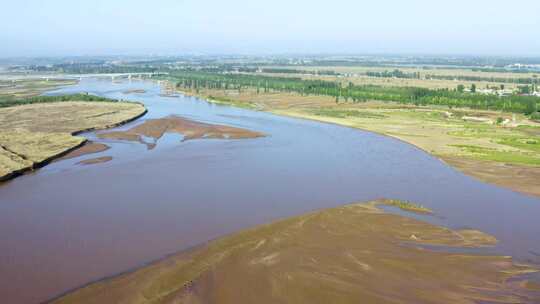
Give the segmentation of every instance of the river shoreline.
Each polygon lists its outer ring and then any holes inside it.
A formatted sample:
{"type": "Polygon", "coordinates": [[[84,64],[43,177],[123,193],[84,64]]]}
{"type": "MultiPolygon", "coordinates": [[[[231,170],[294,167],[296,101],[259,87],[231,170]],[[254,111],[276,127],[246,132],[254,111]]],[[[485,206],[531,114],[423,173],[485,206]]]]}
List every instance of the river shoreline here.
{"type": "MultiPolygon", "coordinates": [[[[255,111],[247,111],[233,107],[219,107],[191,97],[162,98],[156,83],[117,83],[90,79],[64,92],[84,91],[110,98],[119,98],[126,89],[143,87],[147,93],[134,97],[143,102],[149,112],[143,121],[151,121],[172,115],[206,123],[255,130],[268,136],[250,140],[232,140],[216,139],[183,141],[180,134],[165,132],[152,151],[138,142],[109,139],[100,140],[99,134],[110,131],[83,134],[87,139],[109,145],[109,149],[95,157],[110,156],[114,161],[92,166],[77,166],[78,158],[56,162],[33,174],[0,187],[0,197],[8,203],[0,204],[0,237],[4,238],[0,265],[5,276],[0,279],[0,290],[11,303],[37,303],[95,281],[146,265],[157,258],[240,231],[316,210],[340,206],[345,203],[387,197],[416,203],[432,211],[434,215],[414,214],[410,217],[455,230],[471,227],[495,236],[501,241],[487,251],[488,255],[511,256],[517,261],[537,261],[529,252],[540,252],[534,232],[539,228],[534,216],[537,212],[537,200],[468,178],[415,147],[370,131],[255,111]],[[30,284],[37,287],[28,292],[18,291],[30,284]],[[485,210],[490,210],[490,217],[485,217],[485,210]],[[100,191],[88,191],[89,186],[100,191]],[[10,231],[22,231],[14,236],[10,231]],[[46,280],[53,275],[57,280],[46,280]]],[[[139,134],[147,144],[153,142],[146,131],[132,128],[141,124],[135,123],[112,131],[139,134]]],[[[400,210],[380,206],[386,211],[400,214],[400,210]]]]}
{"type": "MultiPolygon", "coordinates": [[[[501,182],[497,179],[487,178],[467,168],[470,163],[481,166],[482,167],[482,162],[480,161],[468,158],[461,159],[462,165],[449,156],[443,156],[432,153],[412,141],[407,140],[391,134],[345,124],[319,118],[309,115],[304,115],[296,113],[291,113],[277,110],[279,111],[266,111],[269,113],[286,116],[294,118],[306,119],[323,123],[334,124],[339,126],[351,128],[373,133],[391,138],[410,145],[432,156],[448,166],[466,175],[474,178],[482,182],[490,183],[523,194],[529,195],[535,197],[540,197],[540,183],[534,190],[530,189],[523,189],[523,185],[516,185],[512,182],[501,182]]],[[[491,164],[487,164],[483,166],[484,169],[491,169],[500,164],[494,162],[491,164]]],[[[537,169],[538,174],[540,174],[540,168],[532,168],[531,170],[537,169]]]]}
{"type": "Polygon", "coordinates": [[[331,117],[319,116],[313,115],[289,108],[285,109],[274,109],[255,102],[254,103],[238,100],[219,100],[205,94],[199,94],[178,90],[179,93],[199,98],[206,101],[220,105],[236,106],[252,110],[265,112],[288,117],[295,118],[306,119],[323,123],[333,124],[354,129],[357,129],[392,138],[411,145],[432,156],[447,165],[464,174],[472,177],[480,181],[496,185],[523,194],[529,195],[535,197],[540,197],[540,183],[536,182],[540,177],[540,167],[528,166],[520,166],[514,165],[505,167],[503,163],[478,160],[464,155],[458,155],[434,153],[423,147],[412,139],[405,138],[402,136],[391,134],[387,132],[359,126],[345,120],[335,119],[331,117]],[[455,159],[460,157],[459,162],[455,159]],[[519,176],[520,180],[515,179],[519,176]],[[510,178],[513,174],[514,178],[510,178]],[[476,170],[472,169],[474,166],[476,170]]]}

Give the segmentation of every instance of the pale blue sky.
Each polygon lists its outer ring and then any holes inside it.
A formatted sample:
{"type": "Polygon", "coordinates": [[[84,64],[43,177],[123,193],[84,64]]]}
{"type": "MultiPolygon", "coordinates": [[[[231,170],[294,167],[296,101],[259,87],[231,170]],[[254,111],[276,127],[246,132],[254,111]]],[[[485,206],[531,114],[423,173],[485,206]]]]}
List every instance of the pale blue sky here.
{"type": "Polygon", "coordinates": [[[382,0],[370,1],[338,0],[328,1],[306,0],[234,0],[228,1],[190,0],[3,0],[0,6],[0,56],[98,55],[119,54],[243,53],[411,53],[444,54],[532,55],[540,56],[540,0],[382,0]]]}

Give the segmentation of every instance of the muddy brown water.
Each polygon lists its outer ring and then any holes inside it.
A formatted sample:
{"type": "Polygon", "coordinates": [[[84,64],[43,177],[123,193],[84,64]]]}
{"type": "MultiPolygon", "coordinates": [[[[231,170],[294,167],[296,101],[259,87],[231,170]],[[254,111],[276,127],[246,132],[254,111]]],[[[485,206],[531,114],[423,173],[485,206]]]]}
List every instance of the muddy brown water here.
{"type": "Polygon", "coordinates": [[[199,121],[254,130],[269,135],[261,138],[236,140],[204,139],[185,141],[177,134],[167,134],[156,141],[152,138],[144,139],[157,146],[150,151],[145,144],[97,138],[95,133],[84,134],[88,139],[110,146],[107,151],[55,162],[33,173],[0,185],[0,303],[39,303],[91,281],[132,269],[169,254],[240,229],[316,209],[385,197],[415,201],[434,210],[436,216],[411,215],[424,220],[454,228],[475,228],[494,235],[500,240],[498,246],[480,253],[511,255],[524,262],[540,263],[540,199],[486,184],[464,175],[411,145],[380,135],[338,126],[276,116],[271,114],[215,105],[190,97],[160,97],[160,87],[152,82],[129,82],[113,83],[109,80],[88,79],[50,94],[88,92],[109,97],[141,101],[150,110],[146,116],[116,130],[126,130],[147,120],[176,115],[199,121]],[[93,166],[75,165],[82,160],[105,156],[113,157],[111,161],[93,166]],[[126,95],[121,92],[142,88],[145,92],[126,95]]]}

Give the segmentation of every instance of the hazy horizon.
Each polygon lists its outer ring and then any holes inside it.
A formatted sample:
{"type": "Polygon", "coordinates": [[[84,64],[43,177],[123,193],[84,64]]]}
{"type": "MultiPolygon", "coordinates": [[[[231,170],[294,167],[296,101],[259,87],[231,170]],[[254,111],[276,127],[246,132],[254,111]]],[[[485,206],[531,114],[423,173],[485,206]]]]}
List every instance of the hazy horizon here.
{"type": "Polygon", "coordinates": [[[499,0],[491,1],[480,0],[473,3],[463,0],[449,1],[445,3],[422,0],[402,1],[383,0],[368,4],[350,0],[337,0],[329,3],[301,0],[293,2],[281,0],[262,3],[239,0],[215,3],[211,1],[183,1],[161,0],[150,3],[141,0],[127,1],[84,1],[78,2],[63,0],[50,1],[24,0],[5,4],[0,12],[1,40],[4,46],[0,50],[0,57],[138,55],[219,54],[392,54],[527,56],[540,56],[540,24],[537,14],[540,10],[540,1],[518,0],[510,4],[499,0]]]}

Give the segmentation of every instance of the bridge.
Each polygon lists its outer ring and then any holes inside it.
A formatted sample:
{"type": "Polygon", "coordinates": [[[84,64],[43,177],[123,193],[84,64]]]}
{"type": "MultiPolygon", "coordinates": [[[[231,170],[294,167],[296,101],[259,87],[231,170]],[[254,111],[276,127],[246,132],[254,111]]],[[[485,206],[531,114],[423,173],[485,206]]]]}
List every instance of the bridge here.
{"type": "Polygon", "coordinates": [[[146,72],[144,73],[106,73],[84,74],[36,74],[14,75],[0,75],[0,80],[6,81],[14,81],[28,79],[43,79],[47,80],[52,79],[77,79],[81,80],[84,78],[110,78],[112,82],[116,79],[136,79],[151,78],[157,76],[161,76],[168,75],[168,72],[146,72]]]}
{"type": "Polygon", "coordinates": [[[86,74],[72,74],[58,75],[58,78],[78,78],[81,80],[84,78],[109,78],[113,81],[116,79],[128,79],[130,80],[134,78],[142,79],[143,78],[150,78],[155,76],[159,76],[168,75],[168,72],[148,72],[144,73],[108,73],[86,74]]]}

